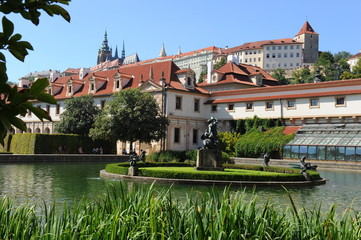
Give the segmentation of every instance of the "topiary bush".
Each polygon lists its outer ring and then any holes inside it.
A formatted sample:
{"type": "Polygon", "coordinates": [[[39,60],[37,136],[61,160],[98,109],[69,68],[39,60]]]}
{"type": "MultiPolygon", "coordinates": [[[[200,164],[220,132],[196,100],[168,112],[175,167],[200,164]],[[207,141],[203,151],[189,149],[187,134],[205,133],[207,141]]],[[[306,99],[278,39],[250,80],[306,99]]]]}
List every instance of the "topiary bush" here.
{"type": "Polygon", "coordinates": [[[8,133],[3,140],[4,141],[4,145],[0,144],[0,152],[5,153],[9,153],[10,149],[10,146],[12,138],[13,135],[8,133]]]}

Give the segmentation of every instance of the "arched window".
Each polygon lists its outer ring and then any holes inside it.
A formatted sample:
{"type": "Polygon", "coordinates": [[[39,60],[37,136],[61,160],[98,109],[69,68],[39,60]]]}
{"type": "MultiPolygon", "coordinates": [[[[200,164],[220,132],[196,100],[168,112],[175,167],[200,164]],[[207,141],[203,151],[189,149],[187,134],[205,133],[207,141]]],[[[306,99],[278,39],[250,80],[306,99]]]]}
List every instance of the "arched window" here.
{"type": "Polygon", "coordinates": [[[47,126],[45,129],[45,133],[50,134],[50,130],[47,126]]]}
{"type": "Polygon", "coordinates": [[[27,131],[27,133],[31,133],[32,132],[31,128],[28,128],[27,131]]]}
{"type": "Polygon", "coordinates": [[[35,133],[40,133],[40,128],[36,128],[35,131],[35,133]]]}

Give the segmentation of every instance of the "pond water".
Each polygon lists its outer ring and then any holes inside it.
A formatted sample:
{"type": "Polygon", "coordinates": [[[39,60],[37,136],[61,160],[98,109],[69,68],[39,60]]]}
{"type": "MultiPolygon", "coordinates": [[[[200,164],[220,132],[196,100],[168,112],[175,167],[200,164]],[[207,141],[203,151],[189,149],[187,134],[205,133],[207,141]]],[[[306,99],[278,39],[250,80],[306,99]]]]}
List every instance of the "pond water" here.
{"type": "MultiPolygon", "coordinates": [[[[106,192],[107,185],[119,185],[119,180],[108,179],[99,177],[99,172],[107,163],[43,163],[21,164],[0,164],[0,196],[7,196],[11,198],[13,202],[19,204],[27,202],[36,203],[41,203],[43,200],[48,203],[56,203],[61,204],[65,201],[70,203],[84,197],[88,199],[94,199],[106,192]]],[[[337,170],[331,170],[319,169],[320,175],[328,180],[325,185],[310,187],[299,187],[289,188],[288,190],[298,207],[304,206],[308,208],[315,206],[322,202],[322,209],[327,210],[333,204],[337,204],[337,208],[339,212],[351,206],[355,209],[361,211],[361,171],[337,170]]],[[[231,191],[236,191],[240,190],[249,193],[255,192],[261,202],[268,200],[278,205],[283,204],[290,207],[290,201],[285,190],[280,187],[258,187],[254,189],[251,187],[245,188],[235,187],[231,187],[231,191]]],[[[177,184],[172,186],[172,190],[177,197],[183,198],[187,195],[194,195],[203,194],[212,191],[212,186],[202,186],[182,184],[177,184]]],[[[137,187],[149,187],[151,183],[136,183],[129,181],[122,181],[126,189],[137,187]]],[[[172,185],[166,184],[155,184],[156,189],[167,189],[172,185]]],[[[216,187],[222,192],[225,187],[216,187]]]]}

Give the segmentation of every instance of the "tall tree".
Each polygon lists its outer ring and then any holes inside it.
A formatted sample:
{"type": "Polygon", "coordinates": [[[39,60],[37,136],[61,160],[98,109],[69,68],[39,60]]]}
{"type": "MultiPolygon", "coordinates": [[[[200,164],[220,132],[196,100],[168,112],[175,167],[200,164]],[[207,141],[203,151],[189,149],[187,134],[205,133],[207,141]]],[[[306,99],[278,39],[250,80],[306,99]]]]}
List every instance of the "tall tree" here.
{"type": "Polygon", "coordinates": [[[356,63],[352,68],[352,73],[355,74],[360,75],[361,73],[361,57],[359,57],[358,61],[356,63]]]}
{"type": "MultiPolygon", "coordinates": [[[[3,144],[3,140],[6,134],[7,130],[9,130],[14,126],[22,130],[26,131],[26,125],[18,116],[25,116],[27,111],[31,111],[41,120],[46,119],[51,120],[49,114],[45,111],[32,105],[31,100],[36,100],[53,104],[57,103],[51,95],[47,94],[45,90],[49,83],[47,79],[39,79],[28,89],[19,90],[16,85],[12,87],[8,82],[8,77],[6,71],[6,58],[3,52],[9,51],[12,56],[21,61],[24,61],[26,55],[28,55],[28,50],[33,50],[32,45],[26,41],[21,41],[22,36],[16,32],[14,35],[14,24],[4,16],[2,19],[2,32],[0,32],[0,120],[0,143],[3,144]]],[[[61,15],[65,20],[70,21],[70,14],[58,4],[68,4],[71,0],[38,0],[34,1],[26,0],[0,0],[0,10],[3,14],[20,13],[23,18],[31,21],[34,25],[39,25],[39,18],[41,14],[41,10],[46,12],[49,16],[57,15],[61,15]]]]}
{"type": "Polygon", "coordinates": [[[350,52],[344,51],[340,51],[342,52],[335,53],[333,56],[335,62],[338,62],[343,59],[347,59],[352,56],[350,52]]]}
{"type": "Polygon", "coordinates": [[[289,80],[286,78],[286,74],[284,69],[279,69],[281,68],[274,70],[272,74],[271,73],[272,77],[273,77],[278,80],[280,85],[285,85],[289,84],[289,80]]]}
{"type": "Polygon", "coordinates": [[[315,76],[313,72],[311,72],[309,68],[300,68],[302,69],[298,69],[293,72],[290,80],[291,84],[295,84],[310,83],[314,81],[315,76]]]}
{"type": "Polygon", "coordinates": [[[138,89],[129,89],[118,92],[113,95],[113,100],[109,101],[100,115],[96,119],[94,126],[90,131],[90,136],[95,139],[129,141],[131,144],[136,141],[148,143],[152,141],[157,141],[164,137],[168,123],[168,119],[160,114],[159,107],[155,100],[151,94],[142,92],[138,89]]]}
{"type": "Polygon", "coordinates": [[[62,133],[77,134],[87,136],[95,120],[96,116],[100,113],[100,109],[95,105],[93,98],[90,94],[85,96],[82,96],[69,99],[65,101],[65,110],[60,117],[60,121],[56,125],[56,132],[62,133]]]}

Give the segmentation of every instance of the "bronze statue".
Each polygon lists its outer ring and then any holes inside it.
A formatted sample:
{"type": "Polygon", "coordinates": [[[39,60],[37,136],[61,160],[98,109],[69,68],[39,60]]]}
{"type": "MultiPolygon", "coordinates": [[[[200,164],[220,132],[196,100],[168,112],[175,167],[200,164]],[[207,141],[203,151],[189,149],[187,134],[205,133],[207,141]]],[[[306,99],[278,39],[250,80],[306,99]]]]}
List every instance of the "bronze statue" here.
{"type": "Polygon", "coordinates": [[[136,162],[139,161],[139,157],[135,151],[131,150],[129,154],[129,158],[130,166],[134,167],[136,166],[136,162]]]}
{"type": "Polygon", "coordinates": [[[316,170],[317,166],[318,165],[311,165],[310,163],[306,163],[305,161],[306,157],[304,156],[300,159],[301,165],[301,173],[303,173],[307,170],[316,170]]]}
{"type": "Polygon", "coordinates": [[[265,155],[264,153],[264,165],[267,166],[268,166],[268,164],[270,161],[270,153],[266,153],[265,155]]]}
{"type": "Polygon", "coordinates": [[[208,126],[204,133],[205,134],[202,134],[201,138],[203,141],[203,149],[216,149],[217,147],[218,142],[217,131],[217,125],[218,121],[216,118],[212,117],[206,122],[208,122],[208,126]]]}

